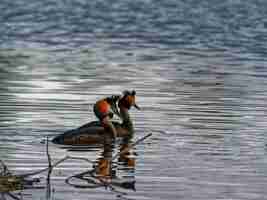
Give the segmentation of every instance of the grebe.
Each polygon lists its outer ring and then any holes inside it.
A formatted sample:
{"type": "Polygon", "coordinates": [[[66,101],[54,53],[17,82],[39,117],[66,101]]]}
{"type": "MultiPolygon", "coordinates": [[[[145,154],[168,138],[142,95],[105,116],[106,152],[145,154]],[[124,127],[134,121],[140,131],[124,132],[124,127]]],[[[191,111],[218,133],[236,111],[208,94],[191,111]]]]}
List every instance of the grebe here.
{"type": "MultiPolygon", "coordinates": [[[[106,131],[101,125],[100,121],[92,121],[76,129],[70,130],[64,133],[53,138],[52,142],[56,144],[71,145],[83,145],[104,143],[108,141],[111,135],[111,134],[106,131]]],[[[117,133],[117,137],[131,137],[133,133],[133,124],[129,114],[129,111],[131,108],[133,106],[139,110],[141,109],[136,105],[135,100],[136,91],[125,91],[124,96],[120,99],[118,103],[119,111],[120,116],[122,120],[122,123],[112,121],[117,133]]]]}

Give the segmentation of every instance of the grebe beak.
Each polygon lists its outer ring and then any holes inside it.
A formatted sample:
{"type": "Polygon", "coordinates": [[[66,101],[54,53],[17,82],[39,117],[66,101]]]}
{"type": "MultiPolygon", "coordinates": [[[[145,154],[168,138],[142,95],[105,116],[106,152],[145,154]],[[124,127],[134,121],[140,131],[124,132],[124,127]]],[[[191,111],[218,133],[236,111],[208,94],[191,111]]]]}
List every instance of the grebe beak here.
{"type": "Polygon", "coordinates": [[[141,108],[136,104],[134,104],[134,107],[139,110],[141,110],[141,108]]]}

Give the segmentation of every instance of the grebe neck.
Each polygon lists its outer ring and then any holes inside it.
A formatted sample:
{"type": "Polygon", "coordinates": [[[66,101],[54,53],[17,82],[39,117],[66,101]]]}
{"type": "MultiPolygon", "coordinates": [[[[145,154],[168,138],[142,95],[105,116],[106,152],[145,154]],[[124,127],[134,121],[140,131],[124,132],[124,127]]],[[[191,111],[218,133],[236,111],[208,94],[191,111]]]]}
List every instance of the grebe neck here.
{"type": "Polygon", "coordinates": [[[120,114],[122,121],[122,126],[126,128],[131,132],[133,132],[133,124],[127,108],[121,107],[120,108],[120,114]]]}

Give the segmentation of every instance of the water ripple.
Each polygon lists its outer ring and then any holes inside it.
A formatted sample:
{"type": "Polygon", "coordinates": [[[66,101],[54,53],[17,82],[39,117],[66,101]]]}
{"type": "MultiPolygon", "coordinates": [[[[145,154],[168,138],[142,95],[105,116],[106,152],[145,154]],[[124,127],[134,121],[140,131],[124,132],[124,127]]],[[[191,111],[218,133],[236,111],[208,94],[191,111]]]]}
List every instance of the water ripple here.
{"type": "MultiPolygon", "coordinates": [[[[266,2],[262,0],[248,1],[221,1],[217,0],[197,2],[193,0],[187,1],[161,1],[150,0],[142,1],[118,0],[113,2],[76,0],[72,1],[54,0],[35,1],[31,0],[2,0],[0,6],[0,91],[0,151],[1,157],[13,171],[20,173],[32,171],[46,167],[47,161],[43,141],[46,136],[53,136],[95,119],[92,108],[97,99],[113,94],[119,94],[126,89],[135,89],[137,93],[137,101],[142,110],[130,110],[136,132],[134,140],[152,131],[153,137],[134,148],[132,157],[136,163],[135,168],[125,166],[122,161],[117,163],[114,169],[121,177],[135,179],[136,191],[123,189],[126,195],[114,193],[103,188],[91,189],[73,188],[64,183],[66,177],[93,167],[81,161],[68,161],[57,168],[52,176],[53,199],[156,199],[263,199],[267,194],[265,190],[267,173],[266,168],[266,95],[266,33],[266,2]]],[[[85,156],[96,164],[104,150],[100,146],[72,149],[51,145],[50,152],[53,160],[61,159],[64,155],[85,156]]],[[[23,199],[45,199],[45,189],[23,191],[23,199]]],[[[119,145],[114,148],[114,153],[119,152],[119,145]]]]}

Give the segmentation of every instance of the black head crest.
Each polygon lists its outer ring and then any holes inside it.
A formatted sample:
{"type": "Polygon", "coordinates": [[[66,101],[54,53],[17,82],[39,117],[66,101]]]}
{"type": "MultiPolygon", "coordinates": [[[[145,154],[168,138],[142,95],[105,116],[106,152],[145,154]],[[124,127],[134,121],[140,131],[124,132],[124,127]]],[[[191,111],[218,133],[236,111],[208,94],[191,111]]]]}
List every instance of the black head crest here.
{"type": "Polygon", "coordinates": [[[123,94],[124,96],[131,95],[131,92],[127,90],[126,90],[122,92],[124,93],[123,94]]]}
{"type": "Polygon", "coordinates": [[[129,91],[130,90],[125,90],[124,92],[123,90],[123,95],[125,96],[132,95],[130,96],[135,96],[136,95],[136,91],[135,90],[129,91]]]}

